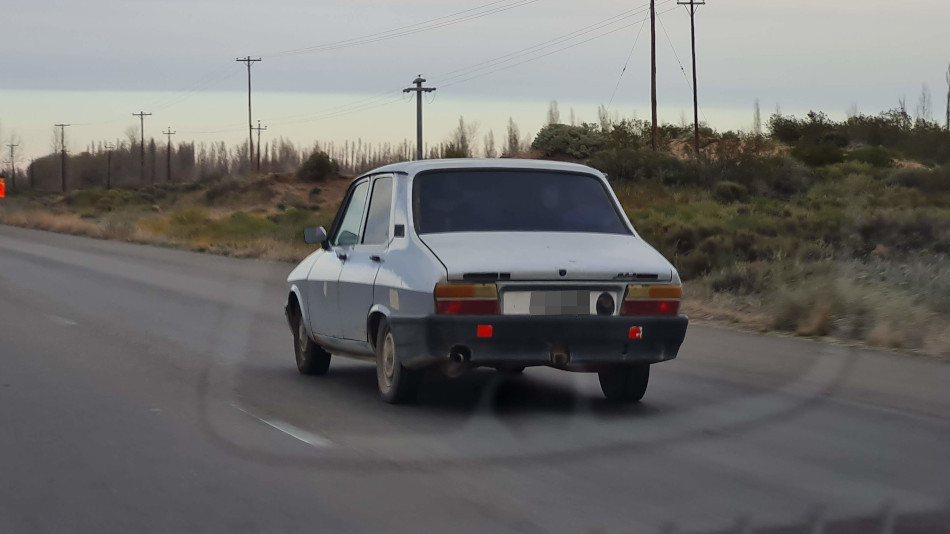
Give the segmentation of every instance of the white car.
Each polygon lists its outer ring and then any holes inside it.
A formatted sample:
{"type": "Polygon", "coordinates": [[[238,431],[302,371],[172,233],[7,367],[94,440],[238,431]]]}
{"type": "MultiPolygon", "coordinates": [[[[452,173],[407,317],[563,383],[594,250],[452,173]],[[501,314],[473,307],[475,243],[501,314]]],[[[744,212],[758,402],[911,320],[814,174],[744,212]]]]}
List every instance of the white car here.
{"type": "Polygon", "coordinates": [[[332,354],[376,360],[378,387],[385,402],[409,402],[418,391],[420,372],[435,366],[451,376],[472,367],[490,367],[516,373],[529,366],[547,366],[568,371],[597,372],[604,395],[612,401],[640,401],[647,387],[650,365],[675,358],[686,334],[688,319],[679,313],[682,283],[674,267],[637,234],[602,173],[583,165],[529,160],[458,160],[399,163],[379,168],[354,180],[330,229],[307,228],[304,239],[321,247],[298,265],[288,277],[287,317],[295,338],[296,363],[301,374],[326,374],[332,354]]]}

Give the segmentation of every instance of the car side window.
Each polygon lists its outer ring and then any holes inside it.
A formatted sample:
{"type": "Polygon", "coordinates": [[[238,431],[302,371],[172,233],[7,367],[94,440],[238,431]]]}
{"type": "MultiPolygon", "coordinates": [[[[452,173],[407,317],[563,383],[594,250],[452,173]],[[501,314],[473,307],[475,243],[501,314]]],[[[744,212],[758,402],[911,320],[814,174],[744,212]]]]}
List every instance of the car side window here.
{"type": "Polygon", "coordinates": [[[375,180],[369,206],[368,215],[362,242],[366,244],[385,244],[389,242],[390,236],[390,217],[392,205],[392,177],[383,177],[375,180]]]}
{"type": "Polygon", "coordinates": [[[369,182],[363,182],[354,188],[347,206],[331,244],[335,246],[351,246],[359,243],[359,232],[369,187],[369,182]]]}

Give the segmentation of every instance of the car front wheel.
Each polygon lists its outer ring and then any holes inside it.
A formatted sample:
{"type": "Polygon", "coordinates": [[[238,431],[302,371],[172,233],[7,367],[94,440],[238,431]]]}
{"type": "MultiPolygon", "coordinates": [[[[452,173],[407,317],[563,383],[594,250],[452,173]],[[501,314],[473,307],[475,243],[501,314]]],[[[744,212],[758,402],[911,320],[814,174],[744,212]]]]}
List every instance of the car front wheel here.
{"type": "Polygon", "coordinates": [[[400,362],[399,356],[396,351],[394,335],[387,322],[383,321],[378,331],[376,345],[376,371],[379,391],[382,398],[385,402],[392,404],[398,404],[410,402],[415,399],[419,387],[421,372],[405,368],[400,362]]]}
{"type": "Polygon", "coordinates": [[[634,365],[630,366],[619,366],[598,372],[602,392],[609,401],[616,402],[638,402],[644,397],[649,381],[650,365],[634,365]]]}
{"type": "Polygon", "coordinates": [[[301,312],[295,308],[293,319],[295,338],[295,354],[298,371],[302,374],[307,375],[322,375],[327,373],[332,355],[312,340],[307,332],[302,316],[301,312]]]}

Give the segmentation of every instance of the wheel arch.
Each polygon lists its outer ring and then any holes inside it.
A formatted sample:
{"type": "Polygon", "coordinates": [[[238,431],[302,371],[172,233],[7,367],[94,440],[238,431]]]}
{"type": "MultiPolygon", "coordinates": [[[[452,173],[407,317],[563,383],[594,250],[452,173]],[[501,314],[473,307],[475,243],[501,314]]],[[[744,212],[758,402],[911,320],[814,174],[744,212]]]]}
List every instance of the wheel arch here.
{"type": "MultiPolygon", "coordinates": [[[[311,331],[309,323],[309,319],[306,306],[301,292],[296,284],[292,284],[288,293],[286,306],[285,307],[285,312],[289,323],[292,319],[291,316],[291,312],[295,307],[299,312],[306,328],[309,333],[311,331]]],[[[291,328],[293,328],[293,324],[290,324],[291,328]]]]}
{"type": "Polygon", "coordinates": [[[366,329],[368,341],[373,349],[375,350],[376,346],[376,340],[379,326],[384,319],[388,320],[391,314],[389,309],[387,307],[377,304],[372,307],[367,317],[367,329],[366,329]]]}

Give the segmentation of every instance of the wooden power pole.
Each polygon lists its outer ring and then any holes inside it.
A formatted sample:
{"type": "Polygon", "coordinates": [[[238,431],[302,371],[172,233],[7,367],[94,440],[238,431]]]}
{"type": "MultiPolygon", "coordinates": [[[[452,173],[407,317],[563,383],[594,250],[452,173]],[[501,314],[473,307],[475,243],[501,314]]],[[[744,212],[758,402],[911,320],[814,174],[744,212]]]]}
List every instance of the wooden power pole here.
{"type": "Polygon", "coordinates": [[[106,185],[108,191],[112,186],[111,173],[111,163],[114,146],[110,143],[106,145],[107,151],[107,181],[106,185]]]}
{"type": "Polygon", "coordinates": [[[61,190],[64,194],[67,190],[66,175],[66,152],[64,131],[65,127],[71,126],[68,124],[57,124],[54,126],[61,129],[61,190]]]}
{"type": "Polygon", "coordinates": [[[16,173],[15,154],[14,149],[20,145],[16,144],[11,144],[13,143],[7,145],[10,149],[11,178],[11,191],[16,190],[16,173]]]}
{"type": "Polygon", "coordinates": [[[267,126],[261,126],[259,119],[258,122],[258,126],[252,129],[257,131],[256,171],[259,175],[261,171],[261,131],[267,130],[267,126]]]}
{"type": "Polygon", "coordinates": [[[436,91],[436,88],[427,88],[422,85],[427,81],[420,75],[412,82],[416,87],[407,88],[402,91],[405,93],[415,92],[417,101],[417,143],[416,160],[423,160],[423,110],[422,112],[423,103],[422,94],[436,91]]]}
{"type": "Polygon", "coordinates": [[[250,167],[254,159],[253,134],[252,109],[251,100],[251,66],[256,62],[260,62],[262,58],[252,58],[248,56],[245,58],[236,58],[237,63],[238,62],[246,63],[248,75],[248,110],[249,132],[248,162],[250,167]]]}
{"type": "Polygon", "coordinates": [[[656,56],[656,23],[655,0],[651,0],[650,5],[651,33],[651,97],[652,119],[652,150],[657,152],[658,148],[657,138],[658,132],[657,101],[657,79],[656,56]]]}
{"type": "Polygon", "coordinates": [[[695,15],[700,5],[705,5],[705,0],[679,0],[677,4],[686,6],[690,14],[692,50],[693,97],[694,103],[694,148],[696,157],[700,157],[700,140],[698,114],[698,99],[696,45],[695,22],[695,15]]]}
{"type": "Polygon", "coordinates": [[[141,134],[140,151],[140,185],[145,185],[145,157],[144,134],[144,117],[153,115],[150,113],[146,113],[142,111],[131,114],[140,118],[140,130],[141,134]]]}
{"type": "Polygon", "coordinates": [[[171,183],[171,152],[172,148],[171,141],[171,136],[176,134],[178,132],[172,131],[169,126],[167,130],[162,132],[162,133],[167,136],[168,141],[166,151],[166,183],[171,183]]]}

